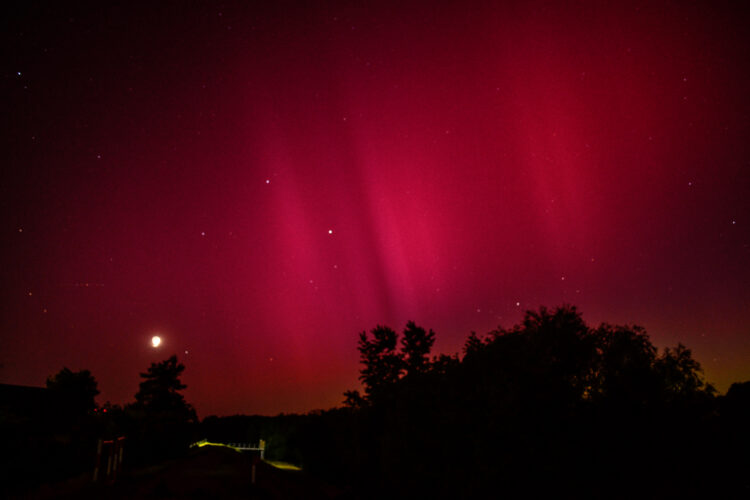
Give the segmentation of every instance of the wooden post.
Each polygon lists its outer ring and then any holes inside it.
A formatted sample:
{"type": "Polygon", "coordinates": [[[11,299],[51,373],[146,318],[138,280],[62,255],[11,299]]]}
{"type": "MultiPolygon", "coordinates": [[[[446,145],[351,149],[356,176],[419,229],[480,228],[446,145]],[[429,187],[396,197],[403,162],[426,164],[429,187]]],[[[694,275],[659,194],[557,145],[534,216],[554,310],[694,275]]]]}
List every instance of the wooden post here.
{"type": "Polygon", "coordinates": [[[124,445],[125,437],[123,436],[119,438],[118,437],[118,441],[122,441],[121,442],[119,449],[119,465],[120,469],[122,467],[123,457],[124,445]]]}
{"type": "Polygon", "coordinates": [[[112,458],[113,465],[112,476],[112,481],[116,481],[119,469],[119,463],[120,463],[119,459],[121,442],[119,438],[113,439],[112,458]]]}
{"type": "Polygon", "coordinates": [[[93,482],[96,482],[98,478],[99,470],[101,462],[102,442],[100,438],[98,441],[97,439],[97,450],[96,461],[93,474],[93,482]]]}

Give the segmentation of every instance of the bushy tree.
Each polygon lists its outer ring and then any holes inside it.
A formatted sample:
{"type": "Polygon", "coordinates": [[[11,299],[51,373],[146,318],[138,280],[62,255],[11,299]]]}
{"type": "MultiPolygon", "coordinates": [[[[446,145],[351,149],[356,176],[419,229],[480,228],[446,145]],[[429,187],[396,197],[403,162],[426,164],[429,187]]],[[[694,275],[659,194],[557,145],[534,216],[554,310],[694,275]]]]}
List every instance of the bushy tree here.
{"type": "Polygon", "coordinates": [[[597,343],[598,361],[594,368],[593,395],[608,402],[620,405],[644,405],[658,397],[658,383],[654,369],[657,352],[644,329],[637,326],[615,326],[603,324],[592,333],[597,343]]]}
{"type": "Polygon", "coordinates": [[[99,392],[97,386],[97,382],[89,370],[82,370],[77,372],[71,371],[69,368],[65,367],[56,374],[48,377],[46,384],[47,388],[55,394],[56,399],[64,410],[64,413],[72,415],[83,415],[97,408],[95,399],[99,392]]]}
{"type": "Polygon", "coordinates": [[[654,362],[655,371],[662,385],[662,389],[667,397],[674,400],[684,400],[693,398],[699,395],[715,393],[715,389],[712,385],[705,382],[702,375],[703,371],[698,361],[692,358],[692,351],[680,343],[674,348],[665,348],[654,362]]]}

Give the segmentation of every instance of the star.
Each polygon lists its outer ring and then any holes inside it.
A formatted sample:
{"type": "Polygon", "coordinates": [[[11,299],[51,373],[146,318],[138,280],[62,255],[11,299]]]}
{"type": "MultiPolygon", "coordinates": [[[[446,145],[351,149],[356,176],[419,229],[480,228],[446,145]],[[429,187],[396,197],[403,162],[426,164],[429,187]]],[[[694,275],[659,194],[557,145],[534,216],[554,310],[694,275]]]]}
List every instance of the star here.
{"type": "Polygon", "coordinates": [[[329,235],[333,234],[333,230],[331,229],[329,229],[328,232],[329,235]]]}
{"type": "Polygon", "coordinates": [[[265,182],[267,185],[270,184],[270,179],[266,179],[265,182]]]}

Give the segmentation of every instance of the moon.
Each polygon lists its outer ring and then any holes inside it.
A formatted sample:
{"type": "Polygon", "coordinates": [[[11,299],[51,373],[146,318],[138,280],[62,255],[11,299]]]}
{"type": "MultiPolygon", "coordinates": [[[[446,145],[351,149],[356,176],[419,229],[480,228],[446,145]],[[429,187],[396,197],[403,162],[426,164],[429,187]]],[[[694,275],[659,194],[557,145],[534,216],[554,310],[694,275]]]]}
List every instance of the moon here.
{"type": "Polygon", "coordinates": [[[153,336],[151,340],[152,347],[156,348],[160,345],[162,340],[161,339],[159,336],[153,336]]]}

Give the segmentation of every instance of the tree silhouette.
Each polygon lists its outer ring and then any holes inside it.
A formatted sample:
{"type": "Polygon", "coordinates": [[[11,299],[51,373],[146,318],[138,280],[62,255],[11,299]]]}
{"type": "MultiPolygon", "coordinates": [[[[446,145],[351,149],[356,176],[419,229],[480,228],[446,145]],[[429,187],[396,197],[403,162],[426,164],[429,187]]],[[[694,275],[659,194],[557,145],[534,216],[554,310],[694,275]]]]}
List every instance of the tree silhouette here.
{"type": "Polygon", "coordinates": [[[177,417],[181,417],[189,421],[194,421],[196,417],[195,412],[191,405],[186,402],[180,391],[186,388],[179,378],[185,368],[184,364],[178,363],[177,357],[174,355],[166,360],[158,363],[152,363],[146,372],[139,375],[144,379],[139,385],[139,390],[136,394],[136,407],[140,408],[151,414],[170,414],[177,417]]]}
{"type": "Polygon", "coordinates": [[[389,387],[399,380],[403,370],[403,356],[396,350],[398,334],[391,328],[378,325],[370,331],[373,338],[369,338],[366,331],[361,332],[358,347],[360,354],[360,361],[363,365],[359,379],[363,382],[366,396],[369,400],[383,396],[389,387]]]}
{"type": "Polygon", "coordinates": [[[359,409],[365,406],[367,402],[358,390],[350,390],[344,392],[345,399],[344,402],[345,407],[353,409],[359,409]]]}
{"type": "Polygon", "coordinates": [[[731,385],[724,399],[724,405],[726,412],[734,415],[741,416],[745,421],[746,425],[750,420],[746,420],[750,417],[750,381],[745,382],[738,382],[731,385]]]}
{"type": "Polygon", "coordinates": [[[89,370],[83,370],[76,372],[71,371],[69,368],[65,367],[56,374],[48,377],[46,383],[47,388],[55,394],[57,400],[68,415],[75,416],[83,415],[95,409],[96,405],[95,398],[99,393],[97,386],[97,382],[89,370]]]}
{"type": "Polygon", "coordinates": [[[464,344],[463,349],[464,356],[471,356],[477,353],[481,349],[485,342],[476,332],[472,331],[471,332],[464,344]]]}
{"type": "Polygon", "coordinates": [[[644,329],[637,326],[613,326],[603,323],[593,334],[596,338],[598,353],[598,363],[595,367],[595,380],[593,384],[594,396],[620,406],[644,405],[658,398],[658,382],[657,375],[653,368],[657,352],[644,329]]]}
{"type": "Polygon", "coordinates": [[[411,375],[424,372],[428,367],[429,364],[428,355],[435,340],[435,334],[431,329],[427,333],[424,328],[417,326],[413,321],[409,321],[405,327],[401,341],[403,362],[407,375],[411,375]]]}
{"type": "Polygon", "coordinates": [[[679,343],[675,349],[665,348],[662,353],[655,362],[655,368],[662,383],[664,392],[671,398],[680,399],[690,398],[700,394],[715,394],[715,389],[712,385],[705,382],[702,377],[702,369],[697,360],[693,359],[691,350],[679,343]]]}
{"type": "Polygon", "coordinates": [[[135,455],[135,461],[145,463],[178,455],[186,451],[190,442],[194,440],[193,431],[197,418],[196,413],[192,406],[186,402],[181,392],[187,386],[180,381],[180,377],[185,368],[174,355],[160,363],[152,363],[146,372],[139,374],[142,379],[135,397],[137,401],[126,408],[130,429],[128,433],[132,443],[131,456],[135,455]]]}
{"type": "MultiPolygon", "coordinates": [[[[683,345],[658,351],[642,327],[602,325],[590,328],[574,306],[527,311],[520,323],[510,328],[499,328],[481,337],[472,331],[465,344],[463,357],[443,355],[428,359],[435,336],[409,321],[401,338],[389,327],[379,326],[358,336],[364,397],[357,391],[345,392],[347,410],[317,415],[316,433],[327,433],[314,441],[332,443],[323,456],[312,443],[304,451],[305,462],[334,478],[348,477],[374,498],[396,492],[403,497],[454,496],[461,498],[482,497],[484,490],[501,487],[504,496],[579,496],[629,498],[643,491],[672,492],[674,497],[696,491],[710,492],[711,483],[695,469],[693,458],[702,451],[718,452],[711,428],[718,412],[713,388],[703,380],[700,365],[683,345]]],[[[722,411],[729,429],[740,429],[741,408],[747,408],[747,386],[735,386],[722,411]]],[[[745,432],[733,430],[725,442],[747,442],[745,432]]]]}
{"type": "Polygon", "coordinates": [[[369,336],[366,331],[360,332],[358,345],[361,367],[359,379],[363,382],[365,395],[360,395],[359,391],[348,391],[344,393],[346,406],[352,408],[362,407],[376,399],[392,395],[393,388],[403,377],[427,373],[432,367],[428,356],[435,339],[435,333],[431,330],[427,331],[410,320],[406,325],[399,346],[398,334],[392,328],[379,325],[372,329],[369,336]]]}

